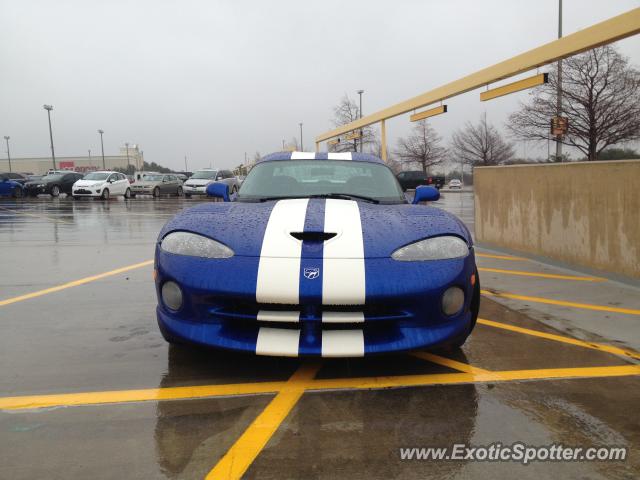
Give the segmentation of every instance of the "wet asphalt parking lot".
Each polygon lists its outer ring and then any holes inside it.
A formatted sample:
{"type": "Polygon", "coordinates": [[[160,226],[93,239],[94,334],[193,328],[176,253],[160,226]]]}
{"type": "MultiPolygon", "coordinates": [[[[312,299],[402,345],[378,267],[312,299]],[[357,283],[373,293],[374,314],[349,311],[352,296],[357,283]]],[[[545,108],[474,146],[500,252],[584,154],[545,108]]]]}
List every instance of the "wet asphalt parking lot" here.
{"type": "MultiPolygon", "coordinates": [[[[132,200],[79,201],[44,198],[0,201],[0,325],[0,479],[56,478],[225,478],[237,476],[266,479],[297,478],[637,478],[640,474],[640,353],[640,290],[636,287],[505,252],[477,248],[483,294],[478,327],[459,353],[426,352],[353,360],[300,360],[250,356],[167,346],[156,327],[152,256],[156,235],[173,214],[202,200],[137,198],[132,200]],[[581,447],[621,446],[629,449],[625,462],[582,461],[518,463],[463,460],[401,460],[401,447],[485,446],[517,442],[533,446],[557,444],[581,447]]],[[[473,229],[473,193],[445,192],[437,205],[458,215],[473,229]]]]}

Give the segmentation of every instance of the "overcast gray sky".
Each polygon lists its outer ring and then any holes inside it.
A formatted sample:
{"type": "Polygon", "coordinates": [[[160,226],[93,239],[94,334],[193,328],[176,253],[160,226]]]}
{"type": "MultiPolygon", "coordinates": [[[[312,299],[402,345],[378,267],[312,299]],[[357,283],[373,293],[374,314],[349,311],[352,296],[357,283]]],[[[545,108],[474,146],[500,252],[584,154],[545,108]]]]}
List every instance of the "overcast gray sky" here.
{"type": "MultiPolygon", "coordinates": [[[[313,149],[313,138],[329,128],[333,107],[344,93],[357,98],[356,89],[365,89],[363,113],[371,113],[556,38],[558,0],[286,1],[94,1],[90,0],[62,1],[0,0],[0,136],[11,135],[12,157],[49,155],[45,102],[53,105],[54,141],[58,155],[82,155],[100,150],[98,128],[104,129],[106,154],[115,154],[125,141],[141,144],[146,160],[181,169],[186,153],[190,169],[210,165],[232,167],[244,161],[244,153],[279,151],[282,141],[298,134],[298,122],[304,122],[305,149],[313,149]]],[[[433,120],[432,124],[447,141],[451,132],[467,120],[477,120],[483,111],[500,127],[525,93],[480,104],[477,91],[449,100],[449,113],[433,120]]],[[[568,34],[639,6],[639,0],[564,0],[564,33],[568,34]]],[[[640,36],[616,44],[636,65],[640,64],[640,36]]],[[[406,115],[387,123],[391,143],[411,127],[406,115]]]]}

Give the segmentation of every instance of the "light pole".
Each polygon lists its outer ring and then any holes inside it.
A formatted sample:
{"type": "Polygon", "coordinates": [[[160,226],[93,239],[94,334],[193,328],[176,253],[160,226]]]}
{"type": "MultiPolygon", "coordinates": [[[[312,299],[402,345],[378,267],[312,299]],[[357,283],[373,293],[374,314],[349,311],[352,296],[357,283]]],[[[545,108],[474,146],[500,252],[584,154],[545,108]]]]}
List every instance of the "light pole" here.
{"type": "Polygon", "coordinates": [[[303,123],[301,122],[299,123],[300,131],[300,150],[303,151],[304,151],[303,142],[303,123]]]}
{"type": "Polygon", "coordinates": [[[282,151],[285,151],[285,141],[286,140],[282,139],[282,151]]]}
{"type": "Polygon", "coordinates": [[[52,133],[52,130],[50,114],[51,110],[53,110],[53,106],[51,105],[46,105],[46,104],[42,107],[47,111],[48,117],[49,128],[50,136],[50,141],[52,157],[53,165],[53,169],[56,170],[56,164],[54,148],[52,133]]]}
{"type": "Polygon", "coordinates": [[[187,171],[188,173],[187,161],[187,157],[185,154],[184,158],[185,166],[185,175],[187,171]]]}
{"type": "MultiPolygon", "coordinates": [[[[357,90],[357,92],[359,96],[359,117],[361,120],[362,116],[362,95],[364,92],[364,90],[360,89],[361,90],[357,90]]],[[[360,152],[362,152],[363,142],[363,131],[361,128],[360,133],[360,152]]]]}
{"type": "Polygon", "coordinates": [[[129,153],[129,143],[125,143],[126,148],[127,164],[127,171],[128,171],[130,166],[129,153]]]}
{"type": "Polygon", "coordinates": [[[10,151],[9,142],[10,136],[4,136],[5,142],[6,140],[7,150],[7,154],[9,171],[11,174],[12,170],[11,163],[10,151]]]}
{"type": "Polygon", "coordinates": [[[92,166],[91,151],[89,148],[88,152],[89,162],[90,166],[92,166]]]}
{"type": "MultiPolygon", "coordinates": [[[[557,64],[557,88],[556,111],[556,116],[560,117],[562,113],[562,60],[559,60],[557,64]]],[[[556,162],[561,161],[562,155],[562,151],[561,134],[556,136],[556,162]]],[[[558,38],[562,38],[562,0],[559,0],[558,25],[558,38]]]]}
{"type": "Polygon", "coordinates": [[[106,170],[105,159],[104,153],[103,136],[104,131],[101,129],[99,129],[98,132],[100,135],[101,142],[102,160],[103,166],[103,170],[106,170]]]}

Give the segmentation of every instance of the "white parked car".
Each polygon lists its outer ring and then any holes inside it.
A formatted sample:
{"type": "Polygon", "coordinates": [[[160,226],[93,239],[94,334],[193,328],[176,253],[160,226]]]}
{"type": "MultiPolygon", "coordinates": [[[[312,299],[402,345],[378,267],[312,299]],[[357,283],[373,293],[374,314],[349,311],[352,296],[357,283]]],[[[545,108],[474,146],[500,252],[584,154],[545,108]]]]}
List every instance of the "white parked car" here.
{"type": "Polygon", "coordinates": [[[110,171],[96,171],[88,174],[83,178],[74,183],[72,190],[72,195],[74,199],[85,197],[99,197],[106,200],[113,196],[123,196],[127,199],[131,197],[131,192],[130,183],[127,177],[122,173],[110,171]]]}
{"type": "Polygon", "coordinates": [[[452,179],[451,181],[450,179],[449,186],[448,184],[449,189],[462,189],[462,184],[461,180],[457,179],[452,179]]]}

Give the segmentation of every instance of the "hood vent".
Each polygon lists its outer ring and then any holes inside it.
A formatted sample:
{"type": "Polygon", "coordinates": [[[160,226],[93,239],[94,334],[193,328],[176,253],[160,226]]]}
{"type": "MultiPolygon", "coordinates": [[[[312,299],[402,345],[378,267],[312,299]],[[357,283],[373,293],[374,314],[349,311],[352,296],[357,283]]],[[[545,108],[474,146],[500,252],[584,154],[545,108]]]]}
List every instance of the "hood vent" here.
{"type": "Polygon", "coordinates": [[[323,242],[332,238],[338,234],[333,232],[328,232],[312,231],[310,232],[290,232],[290,235],[295,238],[302,241],[319,242],[323,242]]]}

